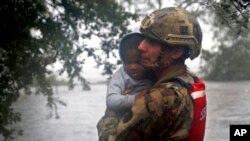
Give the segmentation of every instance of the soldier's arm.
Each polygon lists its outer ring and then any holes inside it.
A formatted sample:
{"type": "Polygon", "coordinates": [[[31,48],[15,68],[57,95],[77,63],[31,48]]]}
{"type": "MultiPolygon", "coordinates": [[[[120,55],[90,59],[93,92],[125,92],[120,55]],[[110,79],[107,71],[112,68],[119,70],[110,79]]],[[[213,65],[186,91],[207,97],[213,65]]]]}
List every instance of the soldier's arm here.
{"type": "Polygon", "coordinates": [[[190,97],[187,91],[187,89],[172,83],[164,84],[157,88],[151,89],[151,91],[141,98],[135,101],[134,105],[132,107],[131,112],[122,119],[118,125],[117,135],[117,140],[121,141],[125,141],[129,139],[131,140],[141,138],[144,140],[149,140],[155,138],[164,138],[164,140],[168,138],[183,139],[187,137],[189,129],[192,123],[193,107],[192,99],[190,97]]]}

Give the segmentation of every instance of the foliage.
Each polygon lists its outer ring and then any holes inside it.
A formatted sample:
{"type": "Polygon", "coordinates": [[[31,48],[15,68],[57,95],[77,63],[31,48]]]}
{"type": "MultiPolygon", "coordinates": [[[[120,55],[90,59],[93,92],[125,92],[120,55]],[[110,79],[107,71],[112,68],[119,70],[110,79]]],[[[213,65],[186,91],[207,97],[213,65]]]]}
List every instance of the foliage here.
{"type": "Polygon", "coordinates": [[[250,28],[249,22],[250,16],[250,2],[246,0],[208,0],[204,1],[196,0],[178,0],[179,6],[186,8],[190,10],[199,17],[199,19],[213,27],[209,30],[213,33],[213,37],[214,45],[211,50],[202,50],[201,63],[201,71],[206,78],[210,80],[224,81],[231,80],[250,80],[248,68],[249,68],[250,64],[248,60],[250,59],[249,46],[250,42],[249,38],[250,28]]]}
{"type": "Polygon", "coordinates": [[[235,41],[230,47],[226,46],[228,45],[222,44],[219,46],[220,50],[219,52],[213,53],[206,51],[203,52],[203,58],[206,58],[207,61],[204,63],[207,63],[207,66],[213,66],[213,68],[206,68],[208,69],[207,78],[218,81],[225,81],[246,80],[250,80],[250,65],[249,61],[250,57],[250,52],[249,41],[245,40],[237,40],[239,41],[235,41]]]}
{"type": "Polygon", "coordinates": [[[116,49],[116,43],[113,39],[118,37],[127,32],[127,26],[130,20],[135,20],[137,16],[127,11],[113,0],[25,0],[2,0],[0,8],[0,31],[3,35],[0,41],[0,119],[0,135],[3,135],[6,140],[12,139],[11,134],[15,131],[7,126],[20,120],[20,114],[13,111],[11,104],[16,101],[20,94],[20,90],[24,90],[26,94],[31,94],[29,86],[35,78],[38,84],[37,92],[48,97],[48,106],[53,107],[52,87],[49,81],[46,77],[53,73],[47,67],[57,61],[62,63],[64,67],[60,70],[60,74],[67,73],[72,88],[75,78],[82,82],[84,88],[89,88],[87,80],[80,73],[85,60],[81,58],[81,54],[87,54],[88,57],[93,57],[96,61],[98,65],[104,65],[105,73],[111,73],[115,66],[103,58],[109,58],[110,55],[114,56],[113,50],[116,49]],[[101,48],[93,47],[87,47],[85,42],[80,43],[80,39],[89,39],[94,36],[98,36],[101,41],[101,48]],[[95,53],[97,50],[102,51],[102,58],[95,53]]]}
{"type": "Polygon", "coordinates": [[[249,74],[250,74],[249,68],[250,64],[248,60],[250,59],[250,41],[248,40],[250,36],[249,32],[250,30],[249,22],[250,16],[250,12],[249,14],[250,7],[242,7],[239,3],[246,5],[249,3],[243,3],[243,1],[237,0],[229,0],[221,1],[217,2],[210,0],[210,5],[212,9],[215,13],[213,25],[214,40],[217,40],[217,44],[214,47],[215,50],[205,51],[204,49],[202,58],[203,60],[203,71],[206,70],[206,75],[207,79],[221,81],[246,80],[250,80],[249,74]]]}

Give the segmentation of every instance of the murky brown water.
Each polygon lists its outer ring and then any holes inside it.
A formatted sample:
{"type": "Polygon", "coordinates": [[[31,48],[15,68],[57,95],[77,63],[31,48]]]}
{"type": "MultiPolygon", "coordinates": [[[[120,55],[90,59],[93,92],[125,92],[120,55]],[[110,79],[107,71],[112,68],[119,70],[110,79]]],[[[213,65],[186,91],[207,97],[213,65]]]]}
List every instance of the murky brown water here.
{"type": "Polygon", "coordinates": [[[250,124],[250,81],[245,81],[247,82],[229,82],[225,83],[211,82],[207,82],[207,87],[208,107],[208,111],[207,124],[205,140],[208,141],[229,141],[229,125],[232,124],[250,124]]]}
{"type": "MultiPolygon", "coordinates": [[[[29,96],[22,96],[14,106],[16,110],[23,114],[23,121],[13,126],[18,129],[23,128],[23,136],[17,137],[15,141],[97,141],[97,135],[96,124],[100,117],[103,115],[105,107],[105,101],[106,85],[92,85],[92,91],[83,92],[80,87],[76,87],[73,91],[68,91],[68,87],[59,87],[57,92],[61,95],[56,95],[67,103],[67,107],[60,106],[58,111],[60,115],[60,119],[50,118],[52,119],[47,118],[50,112],[50,111],[46,106],[46,99],[41,96],[37,96],[33,95],[29,96]]],[[[206,82],[207,87],[208,109],[207,126],[206,130],[205,141],[229,141],[229,124],[250,124],[250,81],[245,82],[229,82],[225,83],[211,82],[206,82]]]]}

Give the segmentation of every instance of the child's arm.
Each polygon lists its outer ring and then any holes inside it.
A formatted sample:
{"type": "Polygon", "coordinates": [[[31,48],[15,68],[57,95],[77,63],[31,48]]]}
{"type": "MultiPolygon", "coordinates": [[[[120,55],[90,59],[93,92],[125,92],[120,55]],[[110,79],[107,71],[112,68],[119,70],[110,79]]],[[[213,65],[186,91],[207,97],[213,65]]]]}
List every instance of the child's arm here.
{"type": "Polygon", "coordinates": [[[132,104],[133,104],[135,99],[135,95],[123,95],[124,91],[125,93],[127,77],[128,76],[123,69],[124,68],[120,68],[112,77],[108,85],[106,101],[107,107],[115,111],[125,110],[131,108],[132,104]]]}

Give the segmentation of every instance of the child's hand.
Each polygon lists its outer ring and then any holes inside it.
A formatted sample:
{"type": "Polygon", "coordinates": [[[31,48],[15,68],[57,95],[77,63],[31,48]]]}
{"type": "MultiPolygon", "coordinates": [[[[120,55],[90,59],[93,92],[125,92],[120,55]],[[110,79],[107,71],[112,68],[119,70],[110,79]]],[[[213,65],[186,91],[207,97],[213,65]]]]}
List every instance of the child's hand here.
{"type": "Polygon", "coordinates": [[[148,89],[144,89],[144,90],[140,92],[141,93],[135,96],[135,100],[137,100],[142,97],[145,96],[145,95],[148,91],[148,89]]]}
{"type": "Polygon", "coordinates": [[[130,92],[132,92],[134,88],[132,87],[130,87],[126,89],[122,95],[128,95],[132,93],[130,92]]]}

